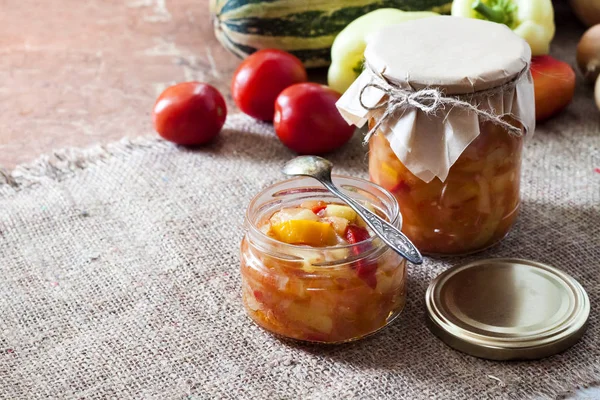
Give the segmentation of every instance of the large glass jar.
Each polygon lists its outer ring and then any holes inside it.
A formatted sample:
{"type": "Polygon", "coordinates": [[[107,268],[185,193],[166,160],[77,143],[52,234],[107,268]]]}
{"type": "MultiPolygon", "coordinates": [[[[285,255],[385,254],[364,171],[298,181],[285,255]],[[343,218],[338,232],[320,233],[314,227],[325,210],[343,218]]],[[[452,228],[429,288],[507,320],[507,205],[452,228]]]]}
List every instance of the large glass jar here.
{"type": "Polygon", "coordinates": [[[403,218],[403,231],[423,254],[456,255],[480,251],[496,243],[506,235],[515,222],[519,208],[520,171],[524,138],[533,134],[535,127],[535,97],[530,67],[531,49],[528,43],[504,25],[476,19],[459,19],[449,16],[437,16],[384,27],[371,37],[364,53],[364,70],[336,104],[347,122],[362,126],[368,122],[369,170],[371,180],[392,192],[398,201],[403,218]],[[494,49],[490,52],[490,38],[494,38],[494,49]]]}
{"type": "Polygon", "coordinates": [[[463,254],[484,249],[500,241],[508,232],[514,223],[518,213],[520,201],[520,174],[523,137],[512,134],[500,127],[489,122],[481,122],[480,127],[481,133],[464,151],[451,167],[444,183],[437,177],[426,183],[411,173],[395,155],[383,134],[378,132],[370,139],[369,169],[371,180],[389,190],[397,198],[403,217],[403,231],[422,252],[429,254],[463,254]]]}
{"type": "MultiPolygon", "coordinates": [[[[241,246],[242,299],[247,312],[251,319],[266,330],[281,336],[304,341],[328,343],[340,343],[358,339],[377,331],[391,322],[403,309],[406,297],[406,261],[375,237],[355,244],[324,247],[313,247],[283,243],[265,234],[261,227],[264,221],[283,207],[296,206],[310,200],[340,202],[310,178],[295,178],[278,183],[259,193],[248,206],[245,222],[245,234],[241,246]],[[366,280],[362,278],[359,271],[375,268],[374,279],[366,280]]],[[[396,226],[401,227],[401,218],[396,200],[390,193],[368,181],[348,177],[334,176],[333,180],[347,194],[371,208],[396,226]]]]}

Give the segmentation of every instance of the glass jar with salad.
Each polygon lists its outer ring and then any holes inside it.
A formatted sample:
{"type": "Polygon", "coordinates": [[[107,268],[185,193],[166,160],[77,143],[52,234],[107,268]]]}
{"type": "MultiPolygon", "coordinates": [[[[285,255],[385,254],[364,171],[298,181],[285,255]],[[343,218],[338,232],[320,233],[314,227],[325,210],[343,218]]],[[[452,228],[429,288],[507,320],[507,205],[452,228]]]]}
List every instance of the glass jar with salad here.
{"type": "Polygon", "coordinates": [[[444,255],[465,254],[484,249],[500,241],[515,223],[520,203],[520,178],[523,142],[526,136],[532,134],[535,126],[533,86],[529,67],[531,52],[527,43],[505,26],[485,21],[440,16],[400,24],[383,29],[370,39],[365,52],[365,70],[336,104],[348,122],[360,125],[368,123],[369,171],[371,180],[392,192],[399,204],[403,217],[403,231],[423,253],[444,255]]]}
{"type": "MultiPolygon", "coordinates": [[[[327,343],[338,343],[356,340],[377,331],[391,322],[403,309],[406,297],[406,260],[380,241],[350,207],[346,206],[311,178],[294,178],[276,184],[259,193],[251,202],[246,212],[244,237],[241,246],[242,297],[247,313],[258,325],[279,336],[304,341],[327,343]]],[[[370,182],[355,178],[334,176],[333,180],[344,192],[396,226],[401,227],[401,218],[396,200],[389,192],[370,182]]]]}
{"type": "Polygon", "coordinates": [[[370,141],[369,169],[371,180],[381,185],[393,193],[401,206],[404,219],[403,231],[421,251],[431,254],[445,254],[466,253],[487,248],[502,239],[513,225],[517,217],[520,203],[520,179],[523,138],[511,135],[505,130],[485,121],[480,127],[481,133],[463,152],[450,169],[447,178],[443,181],[436,179],[426,182],[418,178],[398,159],[384,135],[375,133],[370,141]]]}

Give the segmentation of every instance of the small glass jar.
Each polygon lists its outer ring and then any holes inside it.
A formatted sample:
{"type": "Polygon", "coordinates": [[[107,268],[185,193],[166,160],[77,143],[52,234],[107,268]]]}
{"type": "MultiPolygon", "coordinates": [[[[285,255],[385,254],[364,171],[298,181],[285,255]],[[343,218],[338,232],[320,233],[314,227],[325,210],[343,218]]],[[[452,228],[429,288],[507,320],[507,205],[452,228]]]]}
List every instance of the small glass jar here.
{"type": "MultiPolygon", "coordinates": [[[[381,329],[397,317],[405,305],[406,297],[406,260],[392,250],[375,237],[357,244],[317,247],[293,245],[280,242],[264,234],[259,227],[275,212],[284,207],[298,206],[302,203],[311,200],[339,203],[339,200],[322,187],[316,186],[312,178],[294,178],[276,184],[260,192],[249,204],[245,220],[245,234],[241,246],[242,299],[247,312],[255,323],[278,336],[304,341],[326,343],[340,343],[360,339],[381,329]],[[374,279],[365,279],[359,271],[375,268],[374,279]]],[[[346,194],[370,207],[397,227],[401,227],[402,221],[396,200],[389,192],[366,180],[348,177],[334,176],[333,180],[346,194]]]]}
{"type": "MultiPolygon", "coordinates": [[[[485,249],[500,241],[509,231],[517,217],[520,201],[520,179],[523,139],[490,122],[480,122],[480,136],[471,142],[450,169],[448,176],[443,183],[438,177],[429,182],[425,182],[414,175],[405,167],[392,150],[388,141],[379,131],[370,139],[369,170],[371,180],[390,191],[397,198],[403,217],[403,231],[423,253],[444,255],[465,254],[485,249]]],[[[371,119],[370,126],[375,123],[371,119]]]]}

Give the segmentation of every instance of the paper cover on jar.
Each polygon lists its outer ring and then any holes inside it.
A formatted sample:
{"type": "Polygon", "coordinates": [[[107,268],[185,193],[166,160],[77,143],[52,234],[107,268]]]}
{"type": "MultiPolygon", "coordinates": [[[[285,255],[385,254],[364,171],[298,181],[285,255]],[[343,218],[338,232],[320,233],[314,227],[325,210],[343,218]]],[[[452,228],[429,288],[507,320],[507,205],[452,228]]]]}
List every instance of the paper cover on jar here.
{"type": "Polygon", "coordinates": [[[365,69],[338,101],[337,106],[345,120],[360,127],[370,120],[372,125],[380,121],[377,131],[387,138],[393,151],[403,164],[415,175],[427,183],[436,177],[443,181],[447,178],[449,170],[468,145],[479,135],[482,123],[495,125],[506,130],[506,134],[532,134],[535,128],[535,118],[533,82],[529,68],[531,52],[528,44],[504,25],[474,19],[440,16],[407,22],[384,28],[370,38],[365,53],[365,69]]]}

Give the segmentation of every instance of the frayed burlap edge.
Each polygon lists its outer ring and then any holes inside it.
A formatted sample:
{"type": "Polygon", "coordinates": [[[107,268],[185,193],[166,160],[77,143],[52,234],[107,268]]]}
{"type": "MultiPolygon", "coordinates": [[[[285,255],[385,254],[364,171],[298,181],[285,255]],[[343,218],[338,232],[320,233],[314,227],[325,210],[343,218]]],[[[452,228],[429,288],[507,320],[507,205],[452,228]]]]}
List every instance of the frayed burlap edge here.
{"type": "Polygon", "coordinates": [[[6,195],[39,185],[46,181],[60,181],[90,166],[103,163],[112,158],[124,158],[138,151],[167,148],[175,146],[155,136],[147,136],[135,138],[126,137],[118,141],[103,145],[98,145],[87,148],[68,148],[57,150],[41,156],[32,162],[18,165],[10,171],[0,168],[0,194],[6,195]]]}
{"type": "MultiPolygon", "coordinates": [[[[47,154],[42,155],[33,161],[20,164],[10,170],[4,169],[0,164],[0,195],[8,195],[30,187],[34,187],[45,181],[59,181],[91,166],[102,163],[114,158],[123,158],[140,151],[167,149],[168,148],[174,149],[180,146],[164,140],[156,134],[150,134],[133,138],[125,137],[117,141],[102,145],[94,145],[90,147],[70,147],[53,151],[47,154]]],[[[251,118],[242,113],[235,113],[227,118],[223,131],[232,129],[243,130],[253,124],[267,124],[251,118]]]]}
{"type": "MultiPolygon", "coordinates": [[[[575,396],[577,396],[577,392],[581,390],[585,389],[600,387],[600,381],[596,380],[595,380],[579,385],[574,388],[557,395],[556,400],[567,400],[575,396]]],[[[587,397],[582,397],[580,398],[584,399],[587,397]]]]}

